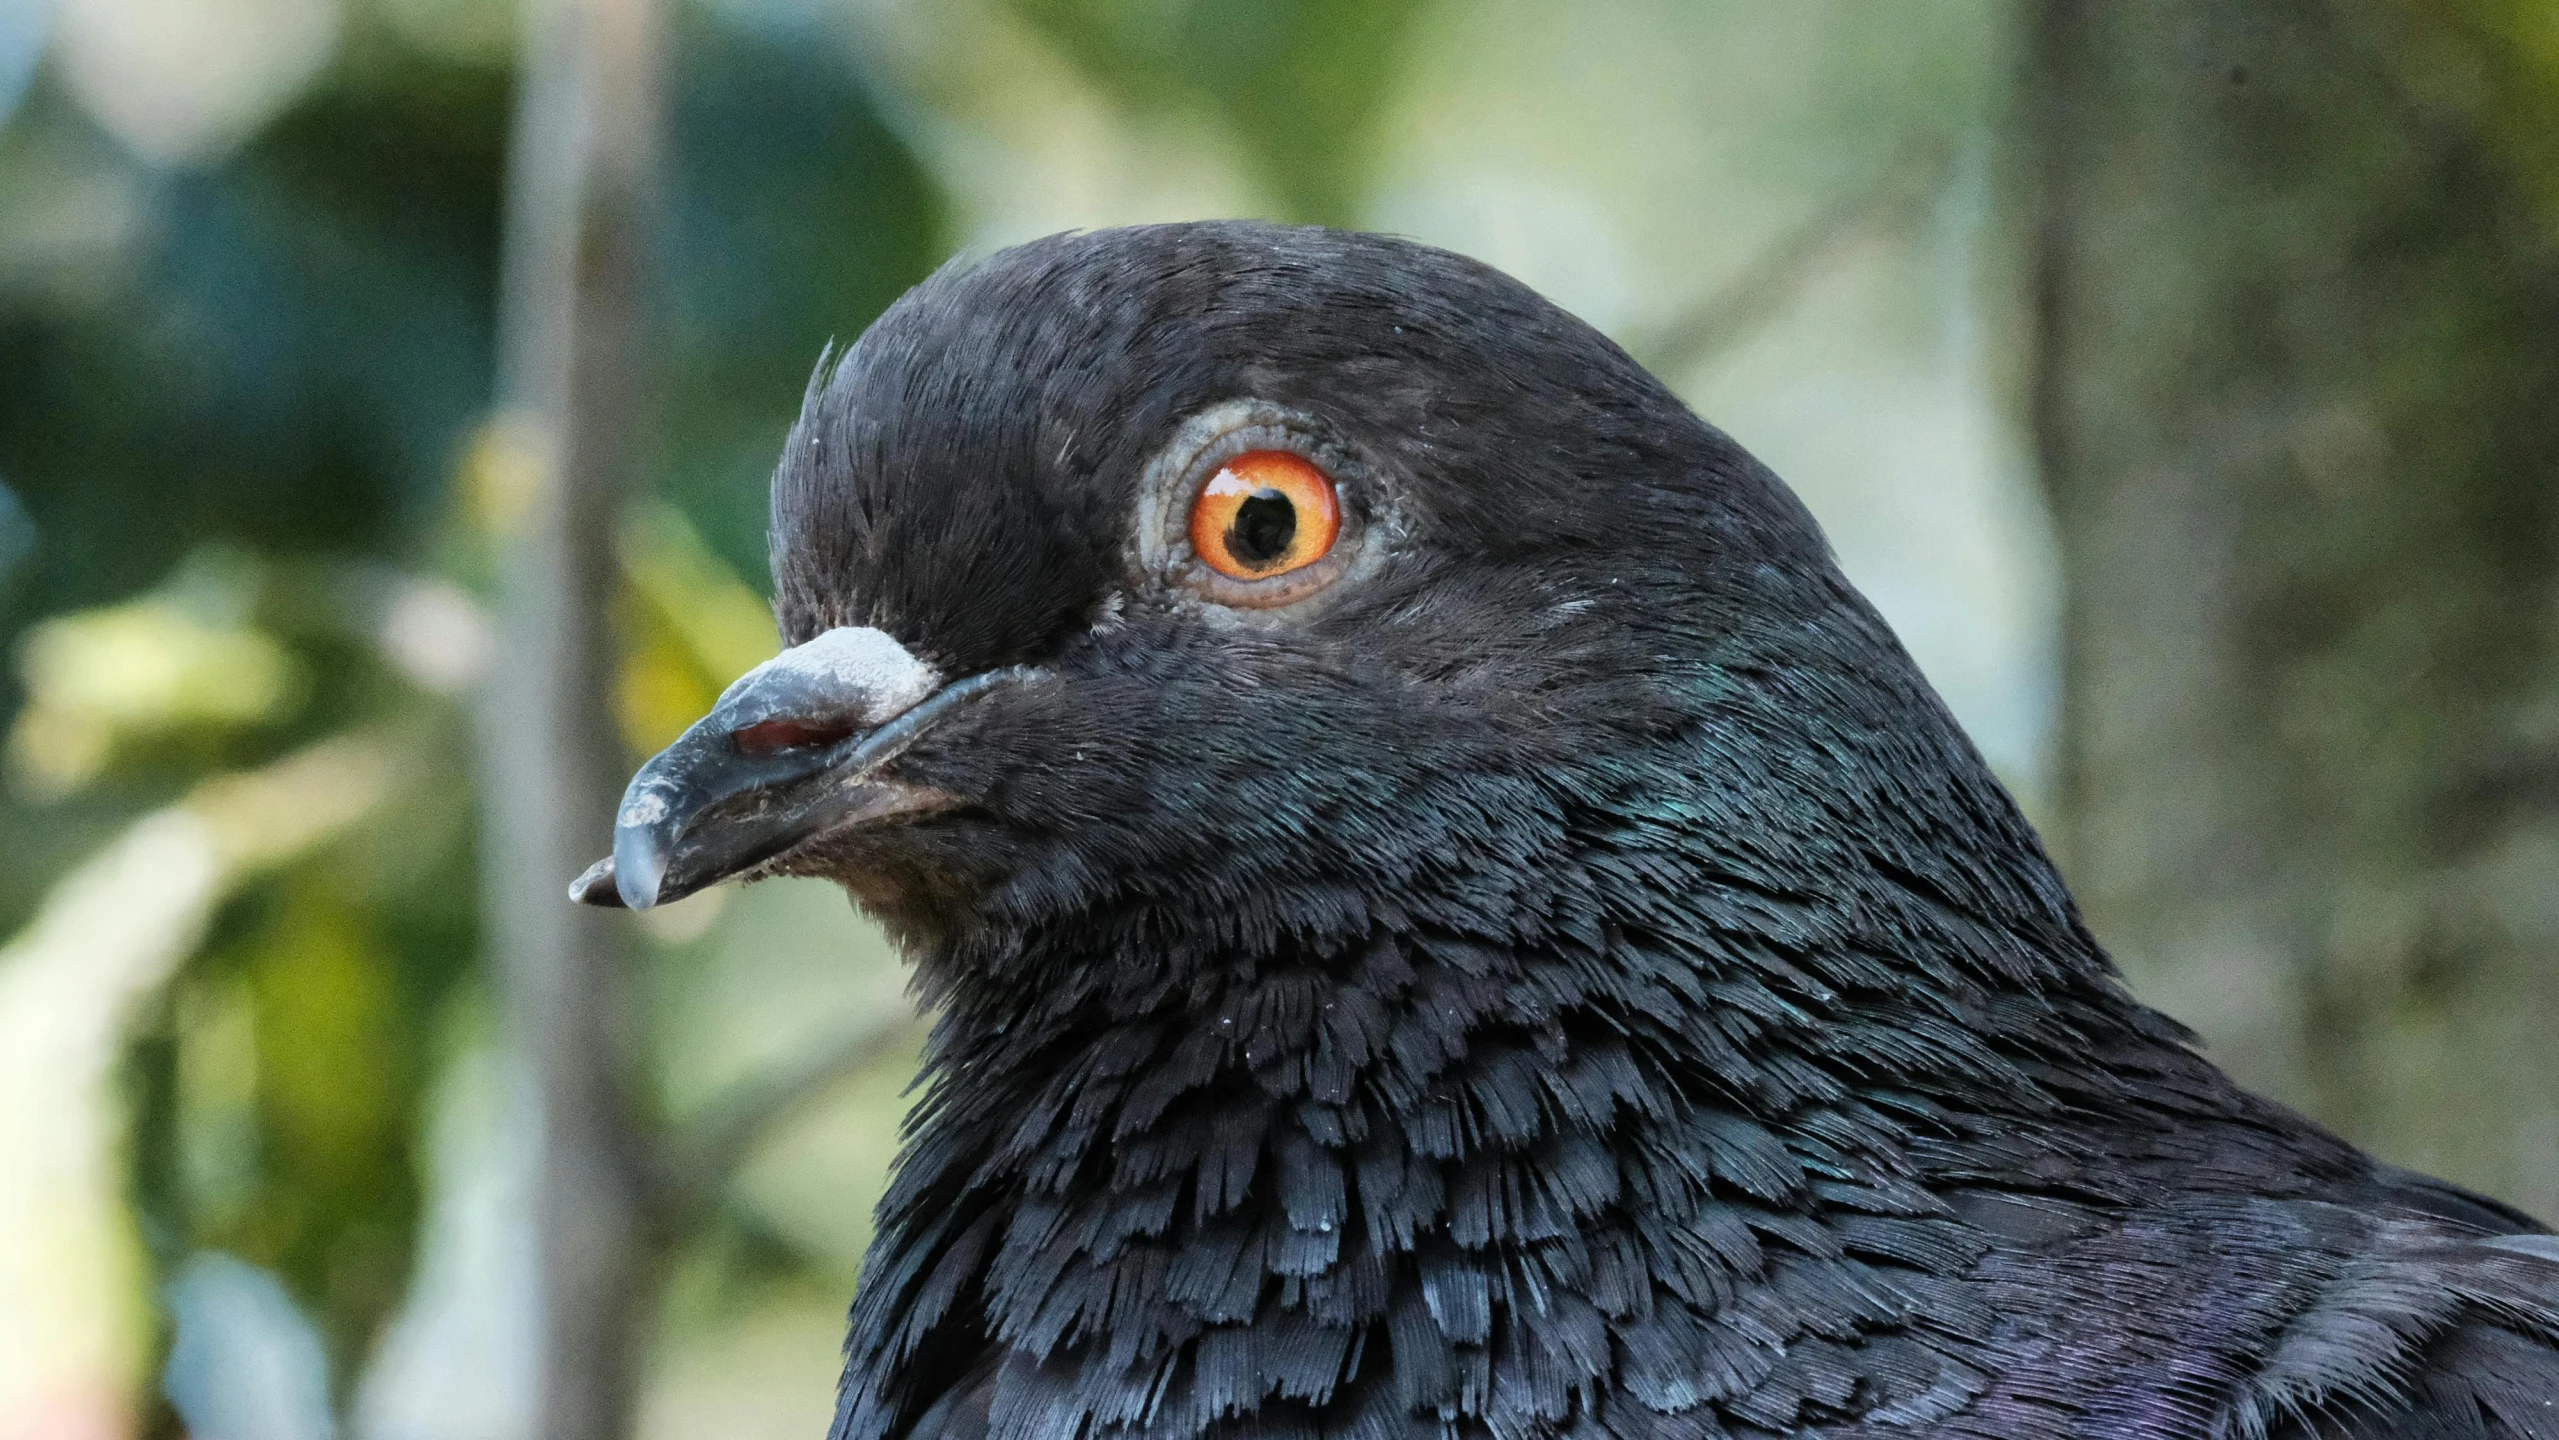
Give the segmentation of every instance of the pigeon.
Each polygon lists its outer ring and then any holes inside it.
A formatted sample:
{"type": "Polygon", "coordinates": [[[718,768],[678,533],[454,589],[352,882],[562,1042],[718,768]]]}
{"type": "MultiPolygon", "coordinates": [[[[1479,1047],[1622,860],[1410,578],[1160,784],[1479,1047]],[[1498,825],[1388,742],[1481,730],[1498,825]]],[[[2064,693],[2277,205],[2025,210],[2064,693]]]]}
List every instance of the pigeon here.
{"type": "Polygon", "coordinates": [[[1765,1440],[1769,1437],[2559,1438],[2559,1238],[2503,1204],[2382,1163],[2226,1078],[2185,1030],[2131,998],[2023,816],[1782,482],[1600,333],[1483,263],[1379,235],[1223,221],[1061,234],[936,272],[818,368],[772,481],[770,542],[782,650],[630,782],[607,859],[572,887],[578,899],[644,909],[730,878],[832,879],[897,940],[936,1019],[905,1141],[853,1301],[833,1440],[1765,1440]]]}

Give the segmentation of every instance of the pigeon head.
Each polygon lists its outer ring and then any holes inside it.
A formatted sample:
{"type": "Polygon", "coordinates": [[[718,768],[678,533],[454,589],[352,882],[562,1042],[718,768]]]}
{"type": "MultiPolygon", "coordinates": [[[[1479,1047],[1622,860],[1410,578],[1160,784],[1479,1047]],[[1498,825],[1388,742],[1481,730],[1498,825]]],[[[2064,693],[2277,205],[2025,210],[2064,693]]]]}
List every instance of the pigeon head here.
{"type": "Polygon", "coordinates": [[[2464,1307],[2559,1336],[2559,1311],[2513,1272],[2547,1247],[2460,1250],[2413,1220],[2530,1228],[2371,1163],[2233,1087],[2117,986],[2031,832],[1782,484],[1602,337],[1502,275],[1456,256],[1380,237],[1214,223],[1049,238],[930,278],[817,374],[774,480],[772,550],[784,649],[634,779],[586,898],[648,905],[734,876],[830,876],[900,934],[941,1014],[851,1315],[836,1440],[1305,1436],[2123,1435],[2244,1433],[2384,1394],[2425,1355],[2452,1374],[2439,1433],[2473,1435],[2492,1400],[2520,1435],[2544,1391],[2519,1329],[2448,1331],[2464,1307]]]}
{"type": "MultiPolygon", "coordinates": [[[[1506,942],[1597,919],[1577,887],[1595,850],[1636,853],[1644,832],[1704,834],[1746,874],[1832,873],[1842,823],[1865,826],[1877,847],[1933,827],[1975,854],[1943,883],[2054,934],[2076,929],[2032,841],[1881,623],[1840,576],[1813,521],[1781,483],[1601,335],[1511,279],[1460,256],[1384,237],[1238,223],[1166,226],[1053,237],[933,276],[818,371],[773,482],[771,549],[785,654],[734,687],[710,716],[633,781],[615,843],[620,899],[647,906],[740,873],[832,876],[908,939],[1016,936],[1071,924],[1095,943],[1138,937],[1221,955],[1336,945],[1414,923],[1506,942]]],[[[1933,868],[1917,838],[1900,865],[1933,868]]]]}

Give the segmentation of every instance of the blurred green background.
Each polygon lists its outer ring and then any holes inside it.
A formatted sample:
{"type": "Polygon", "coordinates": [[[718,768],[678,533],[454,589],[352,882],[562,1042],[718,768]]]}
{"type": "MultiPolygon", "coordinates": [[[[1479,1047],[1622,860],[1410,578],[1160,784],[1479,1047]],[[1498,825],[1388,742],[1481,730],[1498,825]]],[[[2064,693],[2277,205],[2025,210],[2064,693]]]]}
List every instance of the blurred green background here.
{"type": "MultiPolygon", "coordinates": [[[[659,747],[774,645],[763,601],[764,478],[814,359],[940,262],[1064,228],[1237,214],[1394,230],[1501,265],[1618,339],[1790,480],[2057,849],[2140,990],[2204,1032],[2225,1064],[2382,1152],[2559,1215],[2559,414],[2559,17],[2548,0],[2192,0],[2122,7],[2053,0],[757,0],[555,0],[655,27],[634,355],[645,386],[610,548],[611,724],[629,760],[659,747]]],[[[509,231],[521,91],[544,63],[515,0],[0,0],[0,721],[0,1439],[519,1440],[541,1433],[539,1130],[488,953],[490,876],[531,859],[488,853],[480,699],[503,649],[504,540],[533,464],[499,407],[509,231]]],[[[625,1043],[638,1134],[715,1137],[698,1197],[642,1235],[629,1427],[646,1436],[824,1433],[842,1320],[920,1037],[895,957],[831,889],[794,881],[707,895],[634,921],[625,1043]]]]}

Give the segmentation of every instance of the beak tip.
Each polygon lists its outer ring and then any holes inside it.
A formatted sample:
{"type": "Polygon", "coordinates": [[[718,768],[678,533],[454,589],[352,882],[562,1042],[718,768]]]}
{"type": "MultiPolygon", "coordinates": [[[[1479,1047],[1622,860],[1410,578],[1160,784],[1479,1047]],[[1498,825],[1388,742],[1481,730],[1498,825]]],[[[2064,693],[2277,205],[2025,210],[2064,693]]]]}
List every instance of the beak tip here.
{"type": "Polygon", "coordinates": [[[617,888],[615,861],[609,855],[589,867],[568,886],[568,897],[574,903],[604,908],[626,908],[617,888]]]}
{"type": "Polygon", "coordinates": [[[613,886],[623,906],[634,911],[650,909],[658,902],[669,865],[669,848],[657,844],[653,836],[626,829],[617,834],[614,855],[611,860],[613,886]]]}

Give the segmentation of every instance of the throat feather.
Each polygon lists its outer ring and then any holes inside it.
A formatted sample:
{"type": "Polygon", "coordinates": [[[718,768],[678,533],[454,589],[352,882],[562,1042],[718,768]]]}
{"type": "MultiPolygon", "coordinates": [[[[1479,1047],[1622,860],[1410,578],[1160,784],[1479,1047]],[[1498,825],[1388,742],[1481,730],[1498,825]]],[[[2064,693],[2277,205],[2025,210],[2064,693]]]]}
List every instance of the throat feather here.
{"type": "Polygon", "coordinates": [[[963,1385],[986,1386],[988,1425],[1035,1413],[1095,1431],[1204,1436],[1273,1425],[1403,1433],[1417,1422],[1461,1431],[1590,1416],[1637,1434],[1684,1415],[1795,1424],[1952,1410],[1979,1388],[1948,1286],[1982,1251],[1929,1192],[1910,1155],[1920,1098],[1878,1106],[1826,1066],[1808,1040],[1819,1017],[1770,990],[1746,996],[1678,954],[1507,957],[1478,943],[1399,934],[1339,955],[1217,968],[1137,1009],[1024,1007],[1018,997],[956,992],[937,1041],[934,1078],[857,1299],[840,1435],[886,1440],[963,1385]]]}

